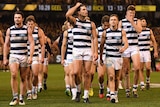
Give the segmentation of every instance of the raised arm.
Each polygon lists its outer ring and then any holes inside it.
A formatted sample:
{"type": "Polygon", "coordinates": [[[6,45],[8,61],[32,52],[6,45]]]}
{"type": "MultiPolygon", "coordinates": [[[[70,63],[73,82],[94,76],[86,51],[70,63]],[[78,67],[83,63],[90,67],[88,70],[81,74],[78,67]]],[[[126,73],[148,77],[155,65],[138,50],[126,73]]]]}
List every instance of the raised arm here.
{"type": "Polygon", "coordinates": [[[68,19],[75,24],[76,22],[76,18],[72,16],[77,9],[82,3],[78,2],[77,1],[76,5],[69,9],[66,14],[66,19],[68,19]]]}
{"type": "Polygon", "coordinates": [[[132,24],[132,25],[135,29],[137,33],[141,33],[142,32],[142,28],[141,21],[138,19],[136,23],[135,23],[133,18],[129,16],[125,18],[132,24]]]}
{"type": "Polygon", "coordinates": [[[134,21],[131,22],[132,25],[135,29],[137,33],[141,33],[142,31],[141,21],[139,20],[137,20],[137,23],[134,23],[134,21]]]}

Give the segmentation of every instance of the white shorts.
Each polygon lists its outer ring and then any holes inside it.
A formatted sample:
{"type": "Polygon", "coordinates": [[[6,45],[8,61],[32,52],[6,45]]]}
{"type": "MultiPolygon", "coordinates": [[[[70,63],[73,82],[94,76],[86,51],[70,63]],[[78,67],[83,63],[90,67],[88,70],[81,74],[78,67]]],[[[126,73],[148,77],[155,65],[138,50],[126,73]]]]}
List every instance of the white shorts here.
{"type": "MultiPolygon", "coordinates": [[[[43,65],[48,65],[49,61],[48,63],[48,58],[44,58],[44,62],[43,65]]],[[[39,64],[43,64],[40,62],[41,60],[41,54],[39,54],[39,60],[39,64]]]]}
{"type": "Polygon", "coordinates": [[[122,69],[123,59],[124,58],[106,58],[106,67],[112,67],[116,70],[118,70],[122,69]]]}
{"type": "Polygon", "coordinates": [[[83,60],[92,61],[92,53],[91,49],[84,49],[86,48],[83,49],[73,48],[73,52],[72,50],[73,54],[72,52],[73,56],[73,60],[83,60]]]}
{"type": "MultiPolygon", "coordinates": [[[[106,64],[106,55],[104,53],[102,56],[103,63],[106,64]]],[[[98,63],[100,63],[100,55],[98,55],[98,63]]]]}
{"type": "Polygon", "coordinates": [[[44,58],[44,62],[43,65],[48,65],[48,58],[44,58]]]}
{"type": "Polygon", "coordinates": [[[130,57],[136,54],[139,54],[139,50],[138,46],[130,46],[122,53],[122,57],[130,57]]]}
{"type": "Polygon", "coordinates": [[[67,63],[72,63],[73,61],[73,55],[71,54],[67,54],[66,59],[67,63]]]}
{"type": "Polygon", "coordinates": [[[140,51],[140,62],[151,62],[151,56],[150,51],[140,51]]]}
{"type": "Polygon", "coordinates": [[[73,62],[73,55],[71,54],[67,54],[66,59],[63,61],[65,61],[64,66],[66,66],[64,67],[69,66],[69,64],[73,62]]]}
{"type": "Polygon", "coordinates": [[[32,64],[39,64],[39,57],[37,56],[38,57],[33,57],[32,60],[32,64]]]}
{"type": "Polygon", "coordinates": [[[28,67],[28,62],[27,64],[28,56],[26,55],[12,55],[14,54],[10,55],[9,60],[9,64],[16,63],[20,65],[20,67],[28,67]]]}

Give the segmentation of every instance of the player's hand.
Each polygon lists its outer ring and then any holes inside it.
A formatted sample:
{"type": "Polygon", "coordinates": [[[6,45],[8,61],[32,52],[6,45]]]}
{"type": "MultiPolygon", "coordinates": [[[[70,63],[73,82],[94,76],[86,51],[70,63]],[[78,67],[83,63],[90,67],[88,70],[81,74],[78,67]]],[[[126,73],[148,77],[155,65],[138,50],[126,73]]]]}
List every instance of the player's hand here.
{"type": "Polygon", "coordinates": [[[102,59],[100,59],[100,65],[103,66],[104,64],[102,59]]]}
{"type": "Polygon", "coordinates": [[[83,3],[78,2],[76,3],[76,7],[78,7],[83,3]]]}
{"type": "Polygon", "coordinates": [[[96,61],[98,58],[98,54],[94,53],[93,57],[93,61],[96,61]]]}
{"type": "Polygon", "coordinates": [[[44,58],[41,58],[40,61],[42,63],[44,63],[44,58]]]}
{"type": "Polygon", "coordinates": [[[27,63],[30,64],[32,63],[32,57],[28,57],[27,63]]]}
{"type": "Polygon", "coordinates": [[[157,58],[158,56],[158,52],[154,52],[154,58],[157,58]]]}
{"type": "Polygon", "coordinates": [[[95,60],[92,61],[95,66],[97,63],[97,61],[93,61],[95,60]]]}
{"type": "Polygon", "coordinates": [[[27,28],[28,34],[32,34],[33,32],[33,28],[30,26],[27,28]]]}
{"type": "Polygon", "coordinates": [[[3,63],[6,67],[9,63],[8,59],[4,59],[3,62],[3,63]]]}
{"type": "Polygon", "coordinates": [[[61,60],[61,65],[64,66],[65,62],[64,60],[61,60]]]}
{"type": "Polygon", "coordinates": [[[122,48],[119,49],[119,52],[122,53],[126,50],[122,47],[122,48]]]}
{"type": "Polygon", "coordinates": [[[130,23],[134,22],[134,17],[132,16],[127,16],[126,18],[130,23]]]}

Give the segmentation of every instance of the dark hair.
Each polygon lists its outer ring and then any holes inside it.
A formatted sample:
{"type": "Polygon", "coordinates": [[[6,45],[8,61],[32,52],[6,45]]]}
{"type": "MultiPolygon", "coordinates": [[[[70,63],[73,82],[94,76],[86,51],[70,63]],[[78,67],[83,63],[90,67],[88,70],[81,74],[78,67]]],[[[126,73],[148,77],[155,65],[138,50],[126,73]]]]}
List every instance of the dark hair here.
{"type": "Polygon", "coordinates": [[[135,11],[136,10],[134,5],[129,5],[127,8],[127,12],[128,10],[135,11]]]}
{"type": "Polygon", "coordinates": [[[117,17],[118,21],[119,19],[119,18],[117,14],[111,14],[110,17],[114,17],[113,16],[117,17]]]}
{"type": "Polygon", "coordinates": [[[82,4],[77,8],[76,13],[77,15],[83,5],[84,6],[86,7],[86,5],[82,4]]]}
{"type": "Polygon", "coordinates": [[[109,16],[108,15],[104,15],[101,20],[101,23],[108,22],[109,22],[109,16]]]}
{"type": "Polygon", "coordinates": [[[146,18],[145,17],[141,17],[140,20],[146,20],[146,18]]]}
{"type": "Polygon", "coordinates": [[[23,17],[21,18],[24,18],[24,16],[23,12],[19,11],[17,11],[13,14],[16,15],[14,14],[19,14],[23,17]]]}
{"type": "Polygon", "coordinates": [[[26,18],[25,23],[27,23],[28,21],[32,21],[36,23],[35,17],[32,15],[30,15],[26,18]]]}

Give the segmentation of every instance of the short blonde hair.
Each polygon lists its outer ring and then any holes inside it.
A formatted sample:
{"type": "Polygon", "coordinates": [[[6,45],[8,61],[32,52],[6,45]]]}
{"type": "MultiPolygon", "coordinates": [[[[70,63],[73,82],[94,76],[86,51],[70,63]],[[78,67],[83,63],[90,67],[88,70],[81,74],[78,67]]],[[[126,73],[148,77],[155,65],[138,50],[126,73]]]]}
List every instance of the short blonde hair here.
{"type": "Polygon", "coordinates": [[[64,32],[66,29],[66,25],[62,25],[62,31],[64,32]]]}
{"type": "Polygon", "coordinates": [[[127,8],[127,12],[128,10],[135,11],[135,6],[133,5],[129,5],[127,8]]]}

